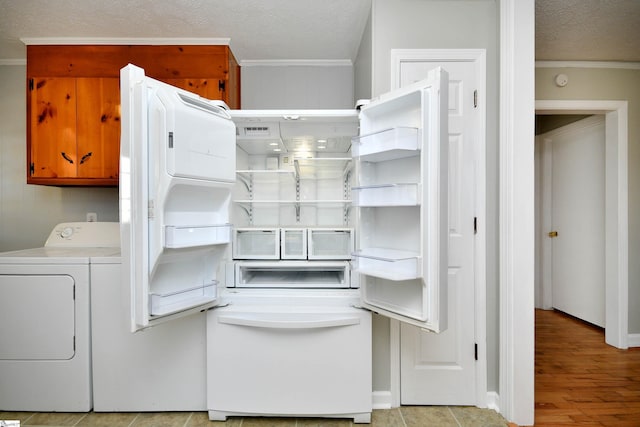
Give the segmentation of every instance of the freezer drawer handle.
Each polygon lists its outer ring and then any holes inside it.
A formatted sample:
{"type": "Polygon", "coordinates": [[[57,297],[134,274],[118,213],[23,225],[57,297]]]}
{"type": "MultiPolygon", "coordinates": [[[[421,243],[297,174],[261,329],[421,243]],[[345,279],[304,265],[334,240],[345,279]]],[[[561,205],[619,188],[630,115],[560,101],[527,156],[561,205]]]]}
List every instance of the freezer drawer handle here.
{"type": "Polygon", "coordinates": [[[342,316],[338,317],[306,318],[292,317],[288,318],[284,317],[278,318],[262,317],[259,315],[240,316],[222,315],[218,317],[218,322],[224,324],[262,328],[285,329],[311,329],[337,327],[355,325],[360,323],[360,317],[346,317],[342,316]]]}

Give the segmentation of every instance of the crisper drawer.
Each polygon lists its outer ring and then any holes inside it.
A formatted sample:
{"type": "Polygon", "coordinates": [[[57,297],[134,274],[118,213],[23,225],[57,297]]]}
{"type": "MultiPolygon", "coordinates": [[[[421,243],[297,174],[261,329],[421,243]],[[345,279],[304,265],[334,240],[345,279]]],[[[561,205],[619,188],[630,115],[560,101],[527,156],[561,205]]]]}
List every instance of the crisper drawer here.
{"type": "Polygon", "coordinates": [[[278,228],[235,228],[233,238],[233,257],[236,259],[280,259],[280,233],[278,228]]]}
{"type": "Polygon", "coordinates": [[[209,414],[212,419],[221,419],[229,414],[323,416],[340,415],[344,417],[372,412],[371,396],[371,313],[348,307],[331,307],[324,311],[320,308],[305,306],[304,310],[296,311],[295,305],[258,308],[252,311],[242,311],[242,307],[235,303],[231,307],[211,310],[207,316],[207,395],[209,414]]]}
{"type": "Polygon", "coordinates": [[[354,245],[354,236],[352,228],[310,228],[308,231],[308,259],[313,260],[350,260],[354,245]]]}
{"type": "Polygon", "coordinates": [[[281,228],[281,259],[307,259],[307,228],[281,228]]]}

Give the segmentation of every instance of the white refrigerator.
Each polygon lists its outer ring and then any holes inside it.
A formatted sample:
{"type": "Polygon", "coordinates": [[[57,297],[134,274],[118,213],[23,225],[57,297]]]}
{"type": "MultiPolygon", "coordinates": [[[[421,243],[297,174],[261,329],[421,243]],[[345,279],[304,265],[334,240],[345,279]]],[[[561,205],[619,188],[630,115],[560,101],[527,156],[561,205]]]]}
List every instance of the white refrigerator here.
{"type": "Polygon", "coordinates": [[[356,110],[227,111],[224,106],[145,76],[143,69],[130,65],[121,70],[122,129],[120,175],[120,212],[123,282],[130,290],[132,332],[207,310],[207,407],[211,419],[222,420],[235,415],[343,417],[369,423],[372,407],[371,316],[373,312],[436,332],[446,329],[447,285],[448,200],[447,73],[441,69],[433,70],[425,80],[377,98],[356,110]]]}

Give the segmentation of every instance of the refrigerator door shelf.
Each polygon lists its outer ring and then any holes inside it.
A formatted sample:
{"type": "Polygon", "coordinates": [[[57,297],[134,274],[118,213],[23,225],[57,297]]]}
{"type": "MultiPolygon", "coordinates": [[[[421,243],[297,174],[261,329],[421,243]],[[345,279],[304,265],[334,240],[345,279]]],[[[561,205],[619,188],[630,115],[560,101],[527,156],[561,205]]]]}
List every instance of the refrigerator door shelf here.
{"type": "Polygon", "coordinates": [[[421,264],[421,258],[419,253],[415,252],[381,248],[369,248],[353,252],[355,271],[362,274],[386,279],[394,281],[398,281],[416,279],[422,277],[421,264]]]}
{"type": "Polygon", "coordinates": [[[170,248],[182,248],[211,245],[226,244],[230,243],[231,239],[231,224],[225,224],[221,225],[199,226],[165,226],[165,247],[170,248]]]}
{"type": "Polygon", "coordinates": [[[217,295],[217,287],[218,281],[215,280],[208,283],[180,290],[180,291],[165,293],[154,293],[150,294],[150,314],[153,316],[163,316],[191,308],[195,305],[205,304],[215,302],[217,295]]]}
{"type": "Polygon", "coordinates": [[[418,128],[410,127],[396,127],[378,131],[352,138],[352,154],[354,158],[358,158],[363,161],[372,162],[384,161],[413,156],[417,155],[420,149],[420,133],[418,128]]]}

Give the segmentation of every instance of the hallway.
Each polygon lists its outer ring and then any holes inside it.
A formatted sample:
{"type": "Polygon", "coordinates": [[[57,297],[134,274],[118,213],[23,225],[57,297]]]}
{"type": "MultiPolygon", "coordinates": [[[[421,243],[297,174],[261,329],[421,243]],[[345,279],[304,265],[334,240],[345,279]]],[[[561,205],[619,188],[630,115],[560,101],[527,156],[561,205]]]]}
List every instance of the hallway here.
{"type": "Polygon", "coordinates": [[[535,355],[535,426],[640,426],[640,348],[631,348],[627,350],[620,350],[604,344],[604,330],[557,311],[536,310],[535,355]]]}

